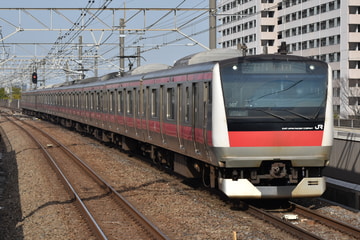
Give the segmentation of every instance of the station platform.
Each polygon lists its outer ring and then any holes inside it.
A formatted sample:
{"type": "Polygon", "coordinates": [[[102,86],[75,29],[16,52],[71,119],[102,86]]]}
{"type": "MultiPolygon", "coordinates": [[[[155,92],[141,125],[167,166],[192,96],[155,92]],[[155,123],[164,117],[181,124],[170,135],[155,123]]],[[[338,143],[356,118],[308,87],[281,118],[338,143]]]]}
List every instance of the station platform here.
{"type": "Polygon", "coordinates": [[[342,128],[336,127],[334,130],[334,144],[333,146],[329,165],[323,169],[323,174],[327,179],[327,189],[324,195],[324,198],[337,202],[355,209],[360,209],[360,129],[356,128],[342,128]]]}

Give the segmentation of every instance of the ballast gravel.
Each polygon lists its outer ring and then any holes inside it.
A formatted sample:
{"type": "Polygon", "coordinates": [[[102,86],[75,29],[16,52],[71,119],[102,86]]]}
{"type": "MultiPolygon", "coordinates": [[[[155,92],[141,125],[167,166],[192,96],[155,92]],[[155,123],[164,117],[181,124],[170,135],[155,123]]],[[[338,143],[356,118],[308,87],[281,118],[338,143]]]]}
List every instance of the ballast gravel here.
{"type": "MultiPolygon", "coordinates": [[[[44,130],[54,136],[86,162],[109,183],[123,195],[167,235],[172,239],[252,239],[298,239],[293,236],[279,230],[270,224],[255,218],[242,211],[234,210],[229,202],[225,201],[218,195],[194,186],[187,181],[159,170],[147,163],[123,153],[117,149],[103,145],[97,141],[55,125],[42,121],[23,118],[23,121],[31,121],[44,130]]],[[[2,155],[2,159],[0,163],[0,181],[2,176],[7,180],[0,182],[0,239],[95,239],[53,170],[44,158],[36,146],[23,132],[0,116],[0,125],[2,139],[0,148],[2,155]]],[[[359,215],[355,212],[334,206],[333,210],[347,220],[360,222],[359,215]]],[[[113,239],[123,239],[121,235],[113,239]]]]}

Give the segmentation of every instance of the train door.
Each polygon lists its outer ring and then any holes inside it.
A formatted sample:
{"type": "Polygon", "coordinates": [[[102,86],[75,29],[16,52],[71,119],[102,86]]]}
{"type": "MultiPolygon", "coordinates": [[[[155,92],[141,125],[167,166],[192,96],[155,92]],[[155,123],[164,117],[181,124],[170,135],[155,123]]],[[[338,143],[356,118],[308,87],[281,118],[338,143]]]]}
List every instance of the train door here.
{"type": "Polygon", "coordinates": [[[134,124],[135,120],[134,113],[134,90],[132,89],[126,89],[126,119],[125,117],[126,132],[130,135],[134,135],[134,124]]]}
{"type": "Polygon", "coordinates": [[[139,89],[138,87],[136,90],[136,106],[135,113],[135,128],[136,136],[141,139],[143,139],[143,129],[144,111],[144,91],[141,85],[139,89]]]}
{"type": "Polygon", "coordinates": [[[182,93],[183,99],[181,103],[181,109],[179,115],[181,128],[180,126],[180,139],[182,139],[182,147],[184,151],[185,154],[193,154],[194,152],[194,143],[193,124],[194,124],[192,119],[193,117],[193,93],[192,84],[188,82],[182,84],[182,89],[183,89],[182,93]]]}
{"type": "Polygon", "coordinates": [[[194,145],[195,153],[200,154],[204,157],[207,152],[207,128],[208,114],[209,92],[209,83],[205,82],[199,82],[197,83],[193,83],[193,117],[192,121],[194,145]]]}
{"type": "Polygon", "coordinates": [[[164,91],[165,96],[164,97],[165,110],[164,117],[164,134],[166,138],[166,143],[172,148],[178,148],[178,134],[177,121],[178,111],[177,113],[178,107],[178,102],[177,98],[178,92],[178,86],[175,84],[169,84],[164,91]]]}
{"type": "Polygon", "coordinates": [[[152,100],[150,88],[148,85],[145,90],[144,101],[145,120],[146,136],[147,141],[151,140],[150,122],[151,111],[152,105],[152,100]]]}
{"type": "Polygon", "coordinates": [[[192,86],[192,103],[193,101],[191,125],[192,129],[192,138],[193,140],[195,153],[200,153],[200,150],[198,145],[199,135],[200,135],[199,130],[200,130],[199,125],[199,118],[200,120],[199,111],[199,103],[200,103],[199,99],[200,97],[200,93],[198,83],[193,83],[192,86]]]}
{"type": "Polygon", "coordinates": [[[121,133],[125,132],[125,106],[124,108],[125,104],[125,92],[123,89],[119,89],[117,92],[117,126],[116,128],[119,133],[121,133]]]}
{"type": "Polygon", "coordinates": [[[176,129],[179,146],[179,149],[183,150],[184,148],[184,142],[183,140],[181,130],[182,132],[182,124],[183,112],[183,108],[184,106],[182,105],[183,101],[183,86],[182,84],[178,84],[177,87],[177,91],[176,104],[177,108],[176,123],[176,129]]]}
{"type": "Polygon", "coordinates": [[[165,110],[164,101],[164,96],[166,96],[166,94],[164,94],[164,87],[162,84],[160,87],[159,96],[160,94],[159,98],[160,102],[159,103],[160,117],[159,115],[160,125],[160,131],[161,139],[163,144],[166,144],[166,139],[164,133],[164,127],[165,129],[164,122],[164,114],[165,110]]]}
{"type": "Polygon", "coordinates": [[[116,90],[110,89],[109,92],[109,103],[108,107],[109,117],[109,122],[108,122],[110,129],[115,129],[116,126],[115,121],[115,112],[116,107],[115,96],[116,90]]]}
{"type": "Polygon", "coordinates": [[[156,86],[152,86],[149,88],[149,113],[148,115],[149,117],[147,126],[148,130],[148,139],[155,144],[162,144],[161,125],[160,114],[162,106],[161,105],[162,102],[160,93],[161,91],[160,87],[156,86]]]}

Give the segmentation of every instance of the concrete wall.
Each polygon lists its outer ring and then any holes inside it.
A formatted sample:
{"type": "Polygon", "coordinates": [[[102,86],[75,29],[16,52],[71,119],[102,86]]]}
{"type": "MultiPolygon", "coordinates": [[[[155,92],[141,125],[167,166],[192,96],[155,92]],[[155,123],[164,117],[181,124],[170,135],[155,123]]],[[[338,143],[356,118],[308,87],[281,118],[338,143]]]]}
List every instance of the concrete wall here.
{"type": "Polygon", "coordinates": [[[335,128],[334,137],[334,143],[331,155],[330,162],[329,166],[326,167],[323,172],[324,175],[337,179],[358,184],[360,184],[360,130],[355,129],[335,128]]]}

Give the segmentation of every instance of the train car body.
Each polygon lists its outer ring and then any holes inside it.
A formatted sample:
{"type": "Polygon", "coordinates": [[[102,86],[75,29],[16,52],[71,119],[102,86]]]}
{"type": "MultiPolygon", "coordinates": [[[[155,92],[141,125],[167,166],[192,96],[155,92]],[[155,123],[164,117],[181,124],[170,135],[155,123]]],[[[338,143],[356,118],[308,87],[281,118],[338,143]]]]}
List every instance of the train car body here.
{"type": "Polygon", "coordinates": [[[333,138],[331,70],[326,63],[306,58],[286,55],[268,55],[210,58],[205,57],[200,60],[191,62],[191,58],[181,60],[174,67],[148,72],[135,72],[125,76],[103,81],[23,92],[21,106],[25,113],[53,121],[83,132],[89,133],[102,140],[114,143],[126,150],[140,151],[151,158],[157,164],[165,166],[180,174],[190,178],[201,178],[204,184],[210,187],[219,189],[231,198],[283,198],[320,196],[325,190],[325,181],[320,172],[328,161],[333,138]]]}

